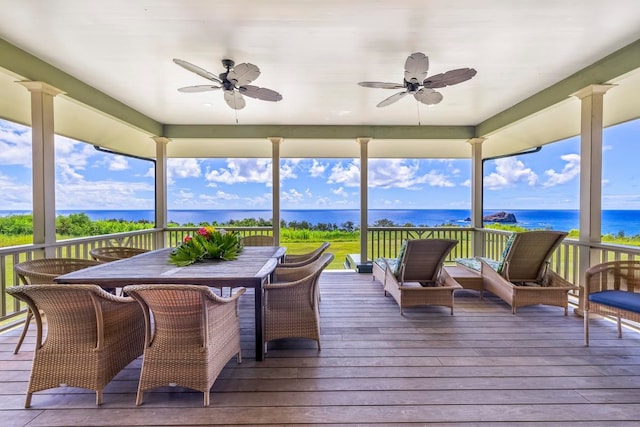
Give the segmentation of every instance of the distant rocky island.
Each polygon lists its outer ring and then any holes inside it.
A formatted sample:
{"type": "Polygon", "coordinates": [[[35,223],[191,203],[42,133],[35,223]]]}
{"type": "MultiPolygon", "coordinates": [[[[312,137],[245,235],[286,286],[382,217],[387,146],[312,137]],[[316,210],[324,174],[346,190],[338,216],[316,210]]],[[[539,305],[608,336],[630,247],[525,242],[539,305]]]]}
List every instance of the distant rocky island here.
{"type": "MultiPolygon", "coordinates": [[[[517,220],[514,214],[502,211],[489,215],[483,217],[483,222],[500,223],[517,223],[517,220]]],[[[471,221],[471,218],[468,217],[465,221],[471,221]]]]}

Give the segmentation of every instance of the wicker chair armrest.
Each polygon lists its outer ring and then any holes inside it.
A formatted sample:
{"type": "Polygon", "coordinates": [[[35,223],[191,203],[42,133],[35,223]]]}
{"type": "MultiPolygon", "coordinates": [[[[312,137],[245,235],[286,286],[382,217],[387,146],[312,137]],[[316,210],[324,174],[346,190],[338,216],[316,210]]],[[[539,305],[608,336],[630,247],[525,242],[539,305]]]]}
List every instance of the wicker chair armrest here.
{"type": "Polygon", "coordinates": [[[501,275],[488,263],[483,259],[478,257],[479,258],[477,258],[480,263],[481,267],[481,274],[483,277],[487,277],[493,280],[497,280],[506,281],[506,279],[501,275]]]}
{"type": "Polygon", "coordinates": [[[234,291],[232,295],[228,297],[222,297],[217,294],[210,288],[206,287],[206,291],[205,294],[209,299],[218,303],[222,303],[224,304],[233,302],[239,299],[246,291],[246,287],[241,287],[233,288],[234,291]]]}
{"type": "MultiPolygon", "coordinates": [[[[385,267],[384,272],[385,270],[385,283],[394,283],[398,286],[402,286],[402,281],[398,279],[399,278],[393,273],[393,269],[386,258],[383,258],[384,263],[385,267]]],[[[402,267],[401,266],[400,271],[402,271],[402,267]]]]}
{"type": "Polygon", "coordinates": [[[576,290],[581,288],[575,285],[564,278],[551,269],[547,269],[545,277],[545,282],[548,287],[560,287],[565,288],[574,289],[576,290]]]}
{"type": "Polygon", "coordinates": [[[301,279],[293,281],[285,282],[279,282],[269,283],[264,286],[264,290],[274,290],[292,288],[307,282],[313,278],[313,275],[311,275],[301,279]]]}
{"type": "Polygon", "coordinates": [[[439,281],[443,286],[447,287],[451,287],[458,288],[462,289],[462,286],[448,273],[446,269],[442,268],[441,268],[439,276],[439,281]]]}

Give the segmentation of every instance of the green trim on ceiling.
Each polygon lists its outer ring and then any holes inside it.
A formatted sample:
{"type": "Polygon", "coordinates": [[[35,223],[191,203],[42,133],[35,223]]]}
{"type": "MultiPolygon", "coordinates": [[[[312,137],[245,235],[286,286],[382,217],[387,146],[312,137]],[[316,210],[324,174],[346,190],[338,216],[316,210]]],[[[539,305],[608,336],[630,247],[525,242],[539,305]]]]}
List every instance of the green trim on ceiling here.
{"type": "Polygon", "coordinates": [[[339,125],[193,125],[165,125],[163,136],[174,139],[187,138],[208,138],[221,139],[226,138],[263,139],[269,137],[280,137],[292,139],[354,139],[360,137],[369,137],[375,139],[469,139],[474,137],[475,131],[474,126],[361,126],[339,125]]]}
{"type": "Polygon", "coordinates": [[[640,39],[639,39],[572,75],[482,122],[476,126],[477,136],[487,137],[493,132],[565,100],[578,91],[590,85],[597,84],[603,84],[640,67],[640,39]]]}
{"type": "Polygon", "coordinates": [[[162,130],[162,124],[79,80],[0,38],[0,66],[28,80],[45,82],[64,92],[69,97],[93,108],[134,126],[153,135],[160,135],[162,130]]]}

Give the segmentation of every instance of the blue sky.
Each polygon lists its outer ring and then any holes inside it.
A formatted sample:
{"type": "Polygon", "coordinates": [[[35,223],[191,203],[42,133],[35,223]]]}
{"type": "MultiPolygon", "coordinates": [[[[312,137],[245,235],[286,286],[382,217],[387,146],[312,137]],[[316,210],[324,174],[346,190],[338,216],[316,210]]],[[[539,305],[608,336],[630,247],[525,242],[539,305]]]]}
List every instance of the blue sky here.
{"type": "MultiPolygon", "coordinates": [[[[153,209],[154,189],[152,163],[98,152],[91,145],[60,137],[56,137],[56,202],[58,210],[75,209],[153,209]]],[[[579,209],[579,141],[577,137],[544,146],[541,152],[486,162],[484,174],[484,209],[579,209]]],[[[271,159],[170,159],[168,165],[169,209],[271,209],[271,159]]],[[[369,161],[369,208],[377,209],[470,209],[470,160],[439,160],[391,159],[369,161]]],[[[281,173],[282,209],[359,209],[359,159],[283,159],[281,173]]],[[[603,209],[640,209],[640,171],[637,165],[640,140],[640,119],[607,129],[604,136],[603,163],[603,209]]],[[[2,194],[0,210],[31,210],[31,134],[29,128],[0,120],[0,190],[2,194]]]]}

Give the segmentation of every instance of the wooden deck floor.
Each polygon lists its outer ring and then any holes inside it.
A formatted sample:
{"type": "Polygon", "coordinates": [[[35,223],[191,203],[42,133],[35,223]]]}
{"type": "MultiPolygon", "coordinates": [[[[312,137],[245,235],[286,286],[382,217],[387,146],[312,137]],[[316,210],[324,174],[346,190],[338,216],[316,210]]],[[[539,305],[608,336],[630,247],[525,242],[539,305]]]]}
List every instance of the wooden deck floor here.
{"type": "Polygon", "coordinates": [[[640,335],[629,330],[621,341],[616,336],[615,325],[600,319],[592,322],[592,347],[584,348],[582,320],[572,312],[566,318],[559,307],[522,307],[514,317],[507,305],[492,297],[481,301],[473,291],[458,292],[454,317],[447,308],[427,307],[406,310],[404,318],[392,298],[384,297],[380,284],[371,280],[371,275],[346,272],[326,272],[321,278],[322,349],[319,353],[312,342],[286,341],[271,346],[264,362],[256,362],[253,358],[252,295],[242,297],[244,363],[230,362],[212,388],[211,407],[202,408],[202,393],[167,388],[145,393],[145,403],[138,408],[134,404],[141,359],[135,361],[115,378],[105,391],[103,406],[94,406],[95,394],[87,390],[63,388],[35,393],[30,410],[22,407],[31,364],[33,333],[18,356],[12,352],[19,330],[0,335],[0,425],[5,426],[264,425],[334,425],[559,426],[605,426],[640,425],[640,335]]]}

